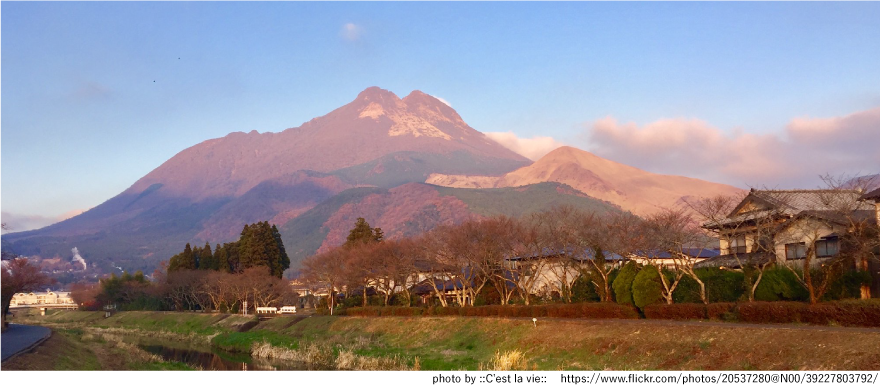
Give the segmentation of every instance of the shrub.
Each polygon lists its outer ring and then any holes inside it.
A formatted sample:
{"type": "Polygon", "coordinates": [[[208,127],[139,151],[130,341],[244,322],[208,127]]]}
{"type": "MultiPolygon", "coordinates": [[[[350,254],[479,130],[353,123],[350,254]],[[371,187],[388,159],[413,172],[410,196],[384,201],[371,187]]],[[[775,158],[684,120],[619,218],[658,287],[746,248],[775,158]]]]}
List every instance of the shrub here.
{"type": "Polygon", "coordinates": [[[632,287],[634,279],[641,269],[639,265],[631,261],[626,264],[619,272],[612,283],[612,286],[615,297],[617,303],[623,305],[634,305],[632,287]]]}
{"type": "Polygon", "coordinates": [[[423,308],[413,307],[386,307],[382,314],[387,315],[389,314],[395,316],[419,316],[423,314],[424,310],[423,308]]]}
{"type": "Polygon", "coordinates": [[[711,268],[705,268],[694,271],[704,283],[706,288],[707,299],[709,303],[726,302],[734,302],[740,298],[745,293],[745,289],[743,285],[745,280],[745,275],[741,272],[711,268]]]}
{"type": "Polygon", "coordinates": [[[860,290],[862,285],[869,285],[872,280],[871,274],[866,271],[849,271],[844,273],[836,280],[831,283],[828,290],[823,297],[824,300],[858,299],[862,296],[860,290]]]}
{"type": "Polygon", "coordinates": [[[662,285],[660,277],[660,273],[654,266],[646,266],[634,278],[632,286],[632,295],[634,305],[640,309],[644,310],[647,305],[658,303],[662,301],[662,285]]]}
{"type": "Polygon", "coordinates": [[[757,323],[787,323],[798,322],[825,325],[831,323],[835,323],[845,326],[880,327],[880,303],[868,301],[852,300],[816,304],[812,305],[796,302],[755,302],[741,304],[738,308],[738,317],[743,321],[757,323]]]}
{"type": "MultiPolygon", "coordinates": [[[[695,270],[695,272],[705,286],[707,299],[709,303],[722,302],[733,302],[739,299],[743,294],[745,290],[743,285],[744,279],[744,274],[739,272],[714,268],[703,268],[695,270]]],[[[673,295],[674,303],[701,303],[699,283],[688,275],[685,275],[679,283],[673,295]]]]}
{"type": "Polygon", "coordinates": [[[789,323],[800,322],[800,315],[807,309],[807,304],[798,302],[776,301],[778,302],[752,302],[740,304],[737,310],[738,317],[740,321],[755,323],[789,323]]]}
{"type": "Polygon", "coordinates": [[[701,303],[697,304],[693,303],[683,303],[679,304],[653,304],[646,306],[643,310],[647,319],[674,319],[678,320],[687,319],[705,319],[707,314],[707,307],[701,303]]]}
{"type": "Polygon", "coordinates": [[[572,298],[572,302],[599,302],[600,297],[596,290],[596,287],[591,278],[587,275],[580,275],[572,284],[571,290],[572,298]]]}
{"type": "Polygon", "coordinates": [[[684,275],[673,293],[673,300],[676,304],[687,303],[702,303],[699,292],[699,284],[692,278],[688,275],[684,275]]]}
{"type": "Polygon", "coordinates": [[[793,273],[786,268],[782,267],[773,267],[765,270],[763,275],[761,281],[755,291],[755,300],[762,301],[804,301],[809,299],[809,294],[793,273]]]}
{"type": "Polygon", "coordinates": [[[638,319],[639,317],[638,311],[632,306],[627,306],[604,302],[602,303],[585,303],[580,305],[582,312],[582,317],[593,319],[609,319],[613,318],[618,319],[638,319]]]}
{"type": "Polygon", "coordinates": [[[735,310],[737,303],[727,302],[725,303],[711,303],[706,306],[706,315],[708,319],[725,320],[735,320],[736,318],[735,310]]]}
{"type": "Polygon", "coordinates": [[[346,315],[353,316],[381,316],[381,308],[377,307],[352,307],[347,309],[346,310],[346,315]]]}

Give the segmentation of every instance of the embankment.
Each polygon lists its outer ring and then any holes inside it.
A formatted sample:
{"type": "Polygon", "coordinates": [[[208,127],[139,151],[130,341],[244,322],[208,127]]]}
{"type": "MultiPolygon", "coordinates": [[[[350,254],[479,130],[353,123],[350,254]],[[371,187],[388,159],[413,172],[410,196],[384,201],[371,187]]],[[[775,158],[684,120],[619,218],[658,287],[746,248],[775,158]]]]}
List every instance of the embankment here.
{"type": "Polygon", "coordinates": [[[432,317],[280,317],[259,323],[246,331],[239,331],[251,317],[186,313],[121,312],[107,319],[76,311],[44,316],[43,323],[87,325],[96,328],[209,340],[215,347],[280,359],[315,362],[321,368],[453,370],[458,369],[500,369],[505,368],[549,370],[603,369],[630,370],[652,369],[677,370],[863,370],[880,368],[880,330],[834,327],[820,328],[798,325],[782,326],[746,326],[730,324],[669,321],[560,319],[539,318],[535,324],[530,318],[464,317],[460,316],[432,317]]]}

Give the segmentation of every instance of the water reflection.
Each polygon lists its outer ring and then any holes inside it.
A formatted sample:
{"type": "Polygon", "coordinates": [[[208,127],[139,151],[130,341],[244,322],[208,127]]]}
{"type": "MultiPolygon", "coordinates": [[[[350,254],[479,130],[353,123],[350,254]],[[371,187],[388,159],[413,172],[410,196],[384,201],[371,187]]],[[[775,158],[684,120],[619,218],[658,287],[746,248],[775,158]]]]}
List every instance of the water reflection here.
{"type": "Polygon", "coordinates": [[[241,371],[256,370],[309,370],[308,366],[303,363],[289,362],[276,362],[256,359],[244,354],[236,354],[225,352],[207,352],[169,347],[162,345],[139,345],[146,351],[160,356],[166,360],[185,363],[198,369],[209,370],[241,371]]]}

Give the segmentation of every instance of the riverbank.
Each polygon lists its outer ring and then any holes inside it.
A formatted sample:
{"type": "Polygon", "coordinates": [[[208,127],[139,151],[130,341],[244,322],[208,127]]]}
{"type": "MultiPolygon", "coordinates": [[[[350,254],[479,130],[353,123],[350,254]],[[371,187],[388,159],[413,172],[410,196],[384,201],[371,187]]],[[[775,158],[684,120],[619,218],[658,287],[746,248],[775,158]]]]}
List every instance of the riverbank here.
{"type": "Polygon", "coordinates": [[[120,312],[109,318],[80,311],[59,311],[44,317],[28,317],[35,322],[57,329],[79,328],[86,332],[149,335],[157,339],[198,342],[259,357],[312,363],[318,369],[374,369],[467,370],[486,369],[593,370],[864,370],[880,368],[880,330],[827,327],[820,329],[798,325],[774,326],[743,326],[735,324],[664,321],[559,319],[539,319],[535,325],[531,319],[477,317],[280,317],[254,324],[252,317],[235,315],[147,312],[120,312]]]}

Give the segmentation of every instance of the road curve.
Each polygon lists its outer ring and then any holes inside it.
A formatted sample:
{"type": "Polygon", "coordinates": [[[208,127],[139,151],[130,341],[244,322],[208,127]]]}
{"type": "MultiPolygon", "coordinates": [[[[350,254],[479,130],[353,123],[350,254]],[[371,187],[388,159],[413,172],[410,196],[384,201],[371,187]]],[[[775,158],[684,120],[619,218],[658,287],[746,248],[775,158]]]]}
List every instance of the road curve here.
{"type": "Polygon", "coordinates": [[[15,324],[9,324],[9,328],[0,335],[0,342],[2,342],[2,359],[0,362],[4,362],[9,359],[19,354],[30,350],[49,338],[51,334],[51,330],[45,327],[15,324]]]}

